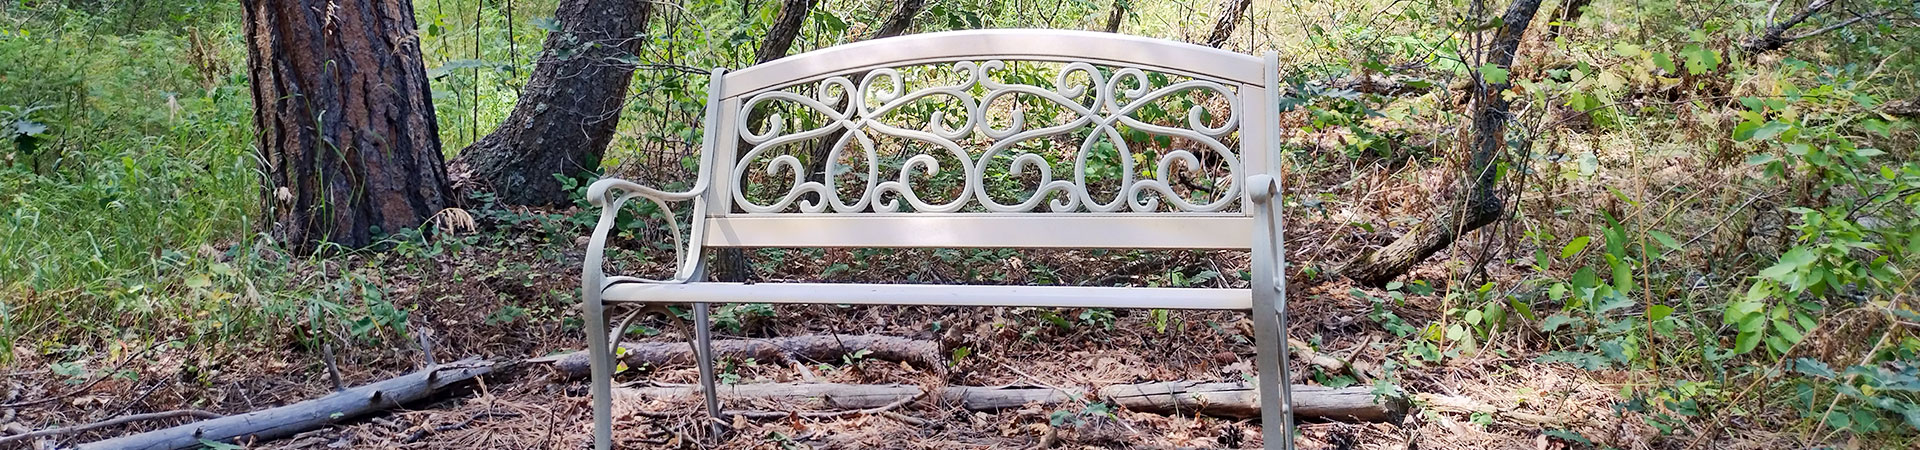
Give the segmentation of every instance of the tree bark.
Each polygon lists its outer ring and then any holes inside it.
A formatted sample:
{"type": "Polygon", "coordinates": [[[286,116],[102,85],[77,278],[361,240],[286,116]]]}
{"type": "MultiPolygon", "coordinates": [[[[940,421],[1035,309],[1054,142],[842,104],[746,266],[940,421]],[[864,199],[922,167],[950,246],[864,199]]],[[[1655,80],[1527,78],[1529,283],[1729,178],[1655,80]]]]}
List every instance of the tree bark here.
{"type": "MultiPolygon", "coordinates": [[[[722,398],[751,398],[797,400],[819,399],[825,407],[845,409],[864,409],[885,406],[901,400],[918,397],[925,390],[915,385],[866,385],[823,383],[765,383],[722,385],[715,387],[722,398]]],[[[938,389],[936,400],[948,404],[955,404],[972,411],[987,411],[1019,407],[1030,403],[1055,404],[1070,401],[1081,394],[1040,387],[1005,386],[1001,387],[948,386],[938,389]]],[[[700,395],[700,387],[696,385],[668,385],[628,388],[623,391],[650,398],[692,398],[700,395]]]]}
{"type": "Polygon", "coordinates": [[[1114,0],[1111,11],[1104,27],[1104,31],[1110,33],[1118,33],[1121,25],[1127,13],[1128,5],[1129,0],[1114,0]]]}
{"type": "Polygon", "coordinates": [[[784,0],[780,11],[761,46],[756,54],[756,64],[768,62],[785,56],[790,49],[798,34],[802,24],[817,0],[784,0]]]}
{"type": "MultiPolygon", "coordinates": [[[[717,340],[712,343],[715,358],[752,359],[760,361],[816,361],[839,362],[846,356],[865,351],[863,358],[914,363],[935,370],[944,370],[945,364],[938,342],[880,335],[841,335],[814,335],[761,339],[717,340]]],[[[619,359],[630,367],[688,365],[695,364],[695,355],[691,346],[684,342],[674,343],[652,342],[648,343],[621,343],[624,353],[619,359]]],[[[558,372],[569,377],[587,376],[590,359],[587,351],[579,351],[555,358],[545,358],[536,361],[551,361],[558,372]]]]}
{"type": "Polygon", "coordinates": [[[1251,4],[1251,0],[1223,0],[1214,26],[1205,44],[1215,48],[1222,48],[1231,37],[1237,27],[1240,18],[1244,15],[1251,4]]]}
{"type": "MultiPolygon", "coordinates": [[[[756,55],[755,64],[762,64],[785,56],[790,49],[805,19],[817,0],[784,0],[780,11],[756,55]]],[[[716,280],[731,282],[744,282],[751,278],[752,269],[751,262],[742,248],[724,248],[716,255],[713,274],[716,280]]],[[[767,115],[765,109],[756,109],[747,113],[747,124],[761,123],[767,115]]],[[[743,139],[739,141],[739,155],[744,155],[752,146],[743,139]]]]}
{"type": "Polygon", "coordinates": [[[572,177],[596,170],[614,135],[634,71],[632,62],[646,40],[644,32],[653,4],[640,0],[565,0],[555,9],[561,30],[549,34],[534,71],[507,119],[494,131],[464,150],[454,164],[467,167],[476,182],[490,189],[501,203],[517,205],[565,206],[571,198],[555,176],[572,177]]]}
{"type": "MultiPolygon", "coordinates": [[[[1509,113],[1509,102],[1502,94],[1510,87],[1509,83],[1491,83],[1476,74],[1473,96],[1476,108],[1472,124],[1470,161],[1459,191],[1465,197],[1448,203],[1437,217],[1417,225],[1388,246],[1364,254],[1341,269],[1342,275],[1363,285],[1380,286],[1403,274],[1415,265],[1452,244],[1461,234],[1478,229],[1498,219],[1504,207],[1503,201],[1496,193],[1496,160],[1506,147],[1505,134],[1509,113]]],[[[1503,16],[1503,25],[1496,31],[1486,62],[1505,70],[1511,67],[1523,35],[1539,8],[1541,0],[1514,0],[1503,16]]]]}
{"type": "Polygon", "coordinates": [[[262,208],[271,219],[266,223],[271,235],[299,254],[311,254],[329,243],[355,249],[375,243],[377,234],[420,226],[437,212],[454,204],[440,149],[437,124],[415,29],[414,12],[408,0],[243,0],[245,34],[249,48],[248,67],[264,192],[262,208]]]}
{"type": "Polygon", "coordinates": [[[890,15],[886,18],[881,27],[872,38],[884,38],[902,35],[911,27],[913,20],[925,5],[925,0],[900,0],[890,15]]]}
{"type": "MultiPolygon", "coordinates": [[[[1245,419],[1261,415],[1258,392],[1253,386],[1239,382],[1202,383],[1188,382],[1156,382],[1110,386],[1099,390],[1102,398],[1131,410],[1158,413],[1175,413],[1245,419]]],[[[1346,421],[1393,422],[1404,414],[1408,406],[1404,399],[1375,397],[1368,388],[1333,388],[1309,385],[1294,385],[1292,389],[1293,414],[1297,417],[1307,417],[1346,421]]]]}
{"type": "Polygon", "coordinates": [[[1592,0],[1564,0],[1559,8],[1554,23],[1549,24],[1545,38],[1550,42],[1560,36],[1564,28],[1570,26],[1582,17],[1586,8],[1592,0]]]}
{"type": "MultiPolygon", "coordinates": [[[[1240,419],[1258,417],[1261,413],[1257,391],[1246,383],[1174,381],[1115,385],[1098,390],[1100,399],[1136,411],[1166,414],[1202,415],[1240,419]]],[[[867,385],[816,383],[765,383],[717,386],[720,397],[804,401],[819,400],[822,406],[839,409],[863,409],[880,407],[921,396],[925,389],[912,385],[867,385]]],[[[1368,388],[1330,388],[1322,386],[1294,385],[1292,398],[1295,417],[1344,421],[1391,422],[1404,415],[1410,405],[1404,399],[1375,397],[1368,388]]],[[[1002,386],[998,387],[946,386],[935,390],[934,400],[946,405],[956,405],[971,411],[988,411],[1016,408],[1035,403],[1046,405],[1068,403],[1082,397],[1080,393],[1041,387],[1002,386]]],[[[650,398],[692,398],[701,395],[699,386],[691,385],[622,388],[619,392],[650,398]]]]}
{"type": "Polygon", "coordinates": [[[365,414],[389,409],[425,398],[448,387],[490,373],[492,364],[476,359],[469,359],[449,364],[433,366],[407,375],[335,393],[324,397],[275,408],[218,418],[81,445],[80,450],[175,449],[200,448],[202,440],[227,443],[239,441],[267,441],[346,421],[365,414]]]}

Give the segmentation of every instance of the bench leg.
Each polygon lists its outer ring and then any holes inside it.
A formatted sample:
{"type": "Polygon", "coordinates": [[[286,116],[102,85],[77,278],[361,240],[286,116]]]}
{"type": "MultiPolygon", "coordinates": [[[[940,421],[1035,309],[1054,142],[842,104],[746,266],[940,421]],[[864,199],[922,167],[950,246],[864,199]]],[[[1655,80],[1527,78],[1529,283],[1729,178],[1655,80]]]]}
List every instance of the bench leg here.
{"type": "MultiPolygon", "coordinates": [[[[610,348],[608,326],[599,292],[594,289],[583,289],[583,308],[586,321],[584,327],[588,336],[590,367],[590,388],[592,399],[594,427],[593,432],[593,445],[596,450],[612,450],[611,434],[612,430],[611,409],[611,382],[614,356],[610,348]]],[[[592,285],[595,280],[591,280],[587,285],[592,285]]]]}
{"type": "Polygon", "coordinates": [[[710,417],[709,422],[716,443],[724,432],[723,419],[718,398],[711,341],[709,311],[710,305],[706,303],[695,303],[693,307],[694,325],[694,345],[702,390],[707,409],[710,417]]]}

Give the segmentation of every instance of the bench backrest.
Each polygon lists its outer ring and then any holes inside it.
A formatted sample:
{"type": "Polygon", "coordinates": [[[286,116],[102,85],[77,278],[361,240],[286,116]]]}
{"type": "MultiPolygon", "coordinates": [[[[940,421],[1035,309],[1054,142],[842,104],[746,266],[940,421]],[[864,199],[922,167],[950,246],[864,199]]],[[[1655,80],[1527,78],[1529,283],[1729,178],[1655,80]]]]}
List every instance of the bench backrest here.
{"type": "Polygon", "coordinates": [[[1248,176],[1265,173],[1278,177],[1276,104],[1277,61],[1184,43],[1106,33],[1051,30],[985,30],[925,34],[868,41],[800,54],[713,78],[701,177],[706,189],[696,209],[695,244],[710,247],[1002,247],[1250,249],[1254,234],[1244,186],[1248,176]],[[833,138],[826,180],[808,177],[824,165],[814,141],[833,138]]]}

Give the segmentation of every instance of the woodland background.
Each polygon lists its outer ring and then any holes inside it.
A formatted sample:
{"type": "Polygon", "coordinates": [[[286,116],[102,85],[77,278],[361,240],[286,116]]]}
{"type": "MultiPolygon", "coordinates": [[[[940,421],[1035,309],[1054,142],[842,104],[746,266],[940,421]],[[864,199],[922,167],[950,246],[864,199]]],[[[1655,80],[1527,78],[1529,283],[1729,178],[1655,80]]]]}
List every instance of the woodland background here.
{"type": "MultiPolygon", "coordinates": [[[[597,212],[583,206],[584,181],[604,175],[684,187],[697,149],[707,68],[735,67],[887,33],[888,18],[910,10],[904,33],[1015,27],[1103,30],[1282,55],[1289,269],[1295,340],[1341,365],[1301,365],[1300,383],[1368,388],[1429,406],[1395,424],[1310,423],[1301,440],[1312,448],[1912,448],[1920,431],[1920,320],[1914,289],[1920,274],[1920,164],[1915,157],[1920,109],[1920,2],[1893,0],[1548,0],[1510,24],[1516,6],[1479,1],[903,0],[633,2],[638,48],[598,58],[630,84],[612,105],[606,150],[558,177],[531,178],[541,199],[502,198],[478,149],[515,147],[504,131],[544,58],[567,60],[565,7],[585,0],[415,0],[410,3],[434,120],[427,153],[450,163],[448,204],[402,226],[363,228],[365,242],[331,246],[290,239],[256,127],[243,1],[4,0],[0,5],[0,373],[0,422],[37,430],[182,407],[234,414],[326,394],[329,366],[352,385],[410,370],[427,357],[519,360],[582,347],[576,267],[597,212]],[[1439,252],[1381,274],[1353,261],[1411,246],[1439,252]],[[1497,129],[1474,123],[1495,102],[1508,109],[1497,129]],[[1436,404],[1426,394],[1479,402],[1471,408],[1436,404]],[[1456,238],[1444,224],[1474,223],[1456,238]]],[[[851,355],[798,367],[749,359],[722,362],[729,383],[818,378],[842,382],[994,385],[1026,381],[1072,386],[1159,379],[1230,379],[1250,373],[1250,334],[1232,313],[1109,310],[781,307],[742,304],[718,311],[722,335],[753,338],[856,331],[936,340],[947,360],[940,371],[851,355]]],[[[923,408],[910,413],[939,425],[918,428],[873,417],[743,423],[725,448],[849,447],[1250,446],[1255,422],[1146,414],[1089,401],[988,413],[923,408]]],[[[1244,286],[1245,255],[1232,252],[760,249],[734,259],[736,275],[761,279],[1203,286],[1244,286]]],[[[528,365],[490,377],[468,394],[259,446],[576,447],[586,437],[585,385],[528,365]],[[417,430],[458,423],[423,441],[417,430]]],[[[673,259],[658,211],[638,207],[621,257],[629,270],[658,273],[673,259]]],[[[695,446],[692,401],[645,405],[686,417],[626,417],[629,442],[695,446]]],[[[685,341],[684,310],[673,305],[620,330],[636,341],[685,341]]],[[[158,420],[59,436],[78,443],[179,423],[158,420]]],[[[691,367],[632,368],[622,379],[690,382],[691,367]]]]}

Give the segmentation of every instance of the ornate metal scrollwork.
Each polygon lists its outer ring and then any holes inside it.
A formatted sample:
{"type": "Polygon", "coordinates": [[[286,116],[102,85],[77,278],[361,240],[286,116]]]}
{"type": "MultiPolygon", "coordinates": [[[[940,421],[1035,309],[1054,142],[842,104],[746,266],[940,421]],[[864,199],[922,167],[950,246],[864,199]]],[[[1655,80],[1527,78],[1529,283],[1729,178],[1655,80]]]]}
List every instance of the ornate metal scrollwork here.
{"type": "Polygon", "coordinates": [[[1237,153],[1221,141],[1239,127],[1239,100],[1232,89],[1221,83],[1198,79],[1154,82],[1148,71],[1127,66],[1105,70],[1084,62],[1066,63],[1055,72],[1053,86],[1004,82],[995,78],[1008,67],[1002,60],[964,61],[951,64],[953,81],[907,90],[907,76],[894,67],[869,71],[857,84],[845,76],[827,78],[810,86],[811,94],[775,89],[751,95],[743,102],[739,118],[779,102],[825,118],[812,128],[789,131],[779,114],[769,114],[762,131],[754,130],[754,121],[738,120],[738,134],[752,146],[729,175],[735,204],[747,213],[810,212],[959,212],[972,205],[989,212],[1033,212],[1044,202],[1049,212],[1152,212],[1156,211],[1219,212],[1234,206],[1240,198],[1241,163],[1237,153]],[[837,174],[848,146],[857,144],[863,153],[865,189],[854,195],[841,192],[837,183],[808,180],[801,158],[788,154],[768,155],[772,150],[838,134],[826,156],[827,173],[837,174]],[[1086,130],[1073,157],[1071,179],[1056,179],[1052,163],[1044,154],[1017,147],[1023,142],[1077,133],[1086,130]],[[1135,156],[1121,127],[1158,136],[1178,137],[1205,149],[1217,170],[1205,174],[1201,156],[1188,149],[1162,149],[1156,159],[1135,156]],[[929,177],[942,173],[941,160],[958,161],[965,184],[951,199],[935,203],[915,191],[914,174],[929,177]],[[1147,105],[1196,92],[1217,100],[1195,103],[1185,111],[1184,126],[1159,125],[1135,116],[1147,105]],[[937,150],[909,155],[899,165],[897,178],[883,179],[875,134],[924,144],[937,150]],[[1026,112],[1016,105],[999,112],[1009,114],[1002,127],[987,118],[993,104],[1019,104],[1020,97],[1036,99],[1064,111],[1069,119],[1029,128],[1026,112]],[[910,104],[938,97],[965,116],[952,118],[942,111],[932,112],[923,127],[899,126],[880,120],[910,104]],[[1102,184],[1112,200],[1098,200],[1088,166],[1098,142],[1109,142],[1117,152],[1118,178],[1102,184]],[[989,166],[999,166],[1008,175],[1032,180],[1024,200],[1004,204],[988,193],[989,166]],[[745,192],[750,170],[765,158],[764,173],[768,178],[791,177],[791,188],[765,203],[752,201],[745,192]],[[1189,178],[1225,180],[1197,202],[1176,192],[1176,164],[1189,178]],[[1150,171],[1137,168],[1136,163],[1152,164],[1150,171]],[[1212,112],[1224,105],[1226,115],[1212,112]]]}

